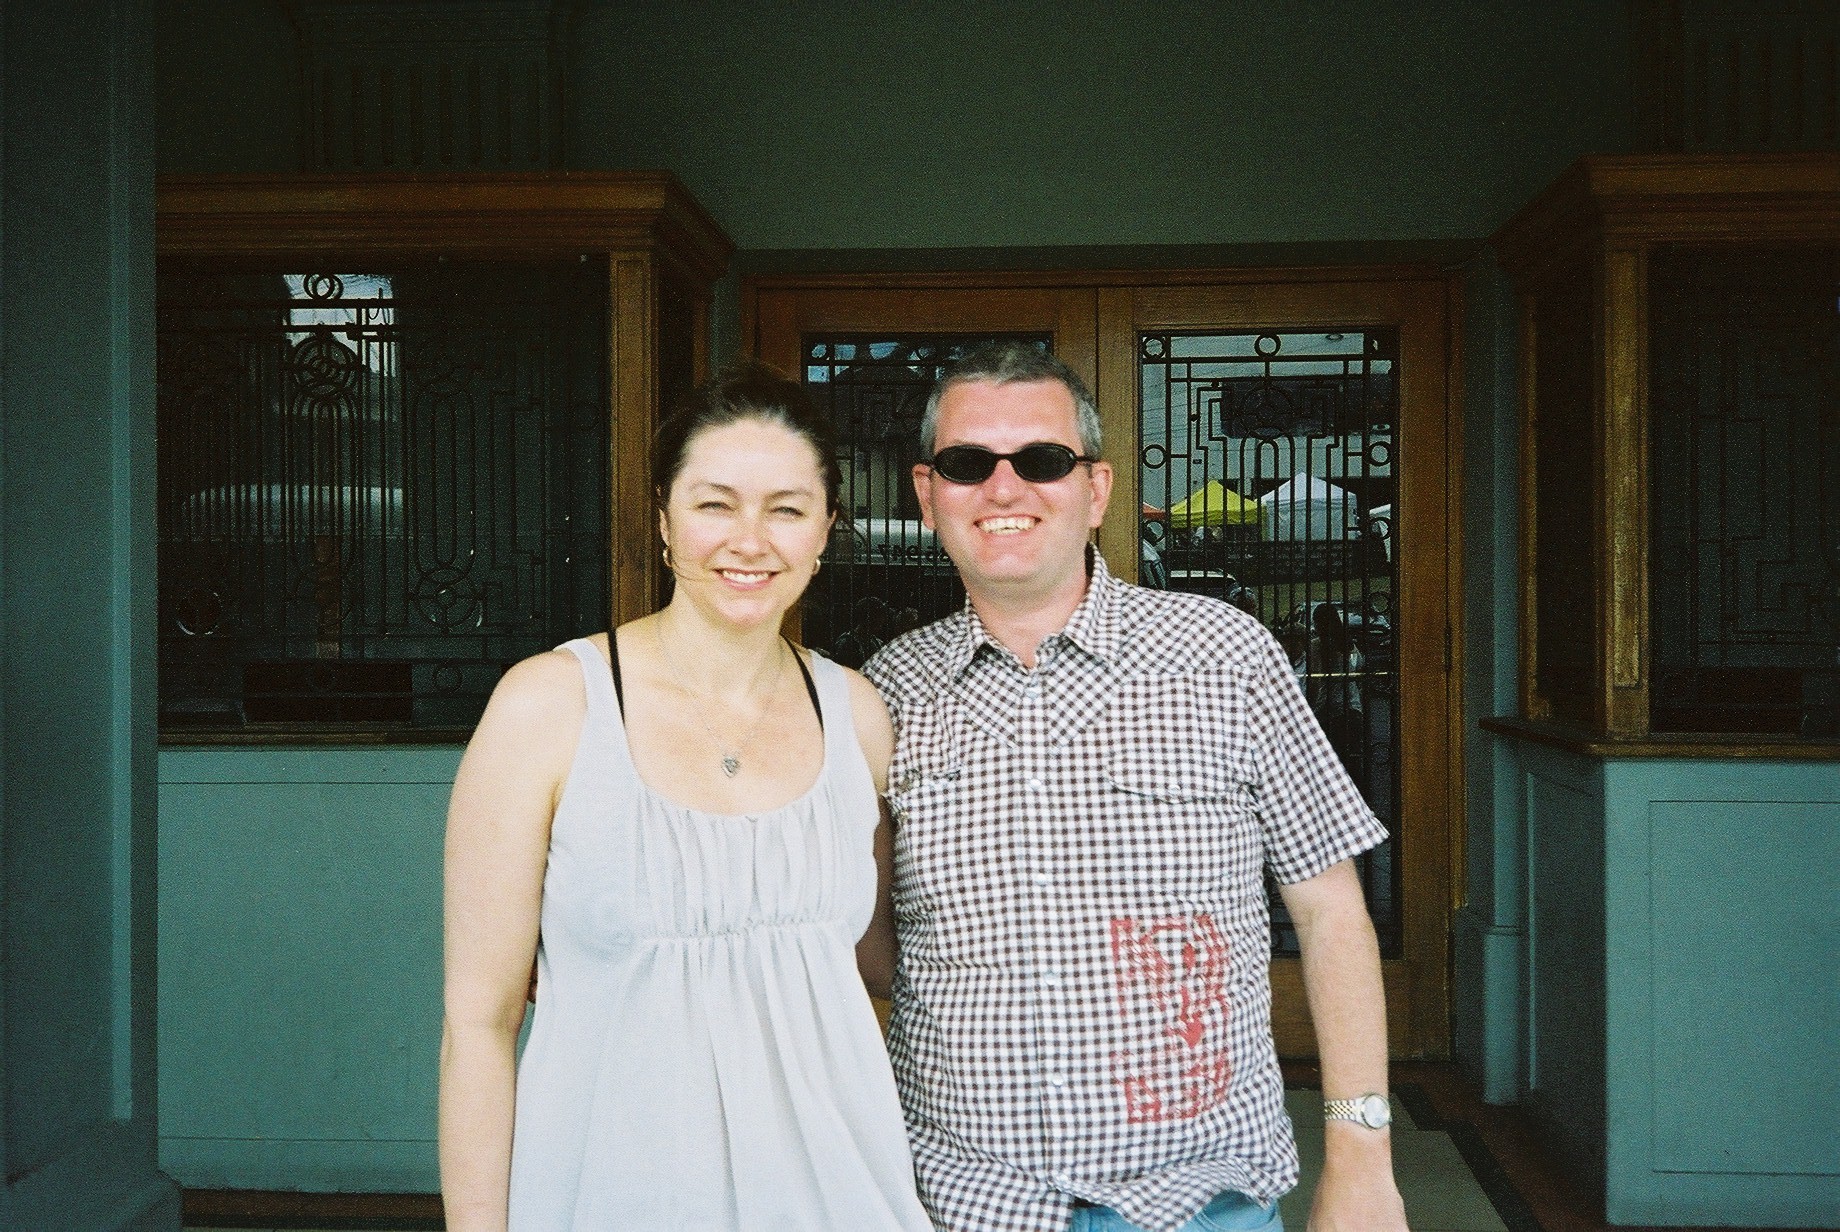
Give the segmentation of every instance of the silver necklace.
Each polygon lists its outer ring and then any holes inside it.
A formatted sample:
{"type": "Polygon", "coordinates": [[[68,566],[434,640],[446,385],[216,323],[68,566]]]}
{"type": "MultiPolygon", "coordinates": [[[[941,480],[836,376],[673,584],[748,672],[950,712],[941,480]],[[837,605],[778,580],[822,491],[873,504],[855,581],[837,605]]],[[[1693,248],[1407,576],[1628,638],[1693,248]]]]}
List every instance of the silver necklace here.
{"type": "Polygon", "coordinates": [[[692,712],[720,754],[720,764],[725,777],[733,778],[741,768],[740,753],[748,748],[764,723],[784,670],[785,654],[776,654],[776,665],[772,681],[766,695],[769,701],[739,744],[732,749],[725,749],[721,740],[706,721],[695,703],[703,699],[684,683],[684,676],[670,652],[662,634],[662,619],[654,623],[654,634],[662,656],[680,690],[693,699],[692,712]]]}

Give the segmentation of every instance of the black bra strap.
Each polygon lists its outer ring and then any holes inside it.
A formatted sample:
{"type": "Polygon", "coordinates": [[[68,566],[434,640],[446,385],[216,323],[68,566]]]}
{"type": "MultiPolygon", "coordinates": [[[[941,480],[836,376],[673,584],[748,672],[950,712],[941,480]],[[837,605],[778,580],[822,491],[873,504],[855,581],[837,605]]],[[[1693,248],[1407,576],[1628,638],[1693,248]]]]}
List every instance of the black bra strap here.
{"type": "MultiPolygon", "coordinates": [[[[623,687],[618,648],[617,630],[610,630],[608,635],[609,647],[609,662],[613,685],[616,695],[616,704],[624,720],[623,687]]],[[[788,639],[787,644],[799,669],[822,731],[824,727],[822,710],[814,680],[808,666],[788,639]]]]}
{"type": "Polygon", "coordinates": [[[803,658],[788,640],[787,645],[793,652],[795,661],[804,680],[805,686],[817,716],[821,732],[824,726],[823,716],[818,694],[813,677],[803,658]]]}
{"type": "Polygon", "coordinates": [[[616,695],[616,705],[624,722],[623,690],[617,639],[617,630],[610,630],[608,634],[609,648],[609,657],[612,681],[616,695]]]}

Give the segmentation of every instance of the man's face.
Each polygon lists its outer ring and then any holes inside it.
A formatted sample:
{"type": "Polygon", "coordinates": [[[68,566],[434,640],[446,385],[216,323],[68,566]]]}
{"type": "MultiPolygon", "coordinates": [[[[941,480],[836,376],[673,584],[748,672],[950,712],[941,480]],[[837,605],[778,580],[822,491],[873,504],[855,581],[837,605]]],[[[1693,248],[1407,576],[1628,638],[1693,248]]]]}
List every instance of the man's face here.
{"type": "MultiPolygon", "coordinates": [[[[923,463],[913,469],[924,525],[934,529],[974,599],[1011,607],[1063,607],[1070,612],[1084,594],[1087,583],[1084,552],[1091,531],[1101,523],[1113,480],[1108,463],[1077,464],[1066,477],[1045,483],[1021,479],[1010,462],[1001,460],[987,479],[971,485],[952,482],[923,463]]],[[[1038,443],[1054,443],[1082,454],[1074,397],[1058,380],[1001,383],[966,381],[949,387],[940,404],[933,450],[971,444],[1004,455],[1038,443]]]]}

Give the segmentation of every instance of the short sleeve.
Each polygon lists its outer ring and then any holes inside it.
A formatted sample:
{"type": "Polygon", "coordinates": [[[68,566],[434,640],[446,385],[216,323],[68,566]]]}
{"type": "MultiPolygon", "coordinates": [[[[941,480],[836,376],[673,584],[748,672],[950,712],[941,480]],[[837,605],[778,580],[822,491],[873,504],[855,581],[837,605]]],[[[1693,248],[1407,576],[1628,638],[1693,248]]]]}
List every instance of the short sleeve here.
{"type": "Polygon", "coordinates": [[[1274,640],[1269,640],[1248,688],[1253,717],[1258,808],[1270,869],[1280,883],[1290,884],[1314,877],[1341,861],[1384,842],[1388,834],[1352,781],[1308,706],[1291,667],[1274,640]]]}

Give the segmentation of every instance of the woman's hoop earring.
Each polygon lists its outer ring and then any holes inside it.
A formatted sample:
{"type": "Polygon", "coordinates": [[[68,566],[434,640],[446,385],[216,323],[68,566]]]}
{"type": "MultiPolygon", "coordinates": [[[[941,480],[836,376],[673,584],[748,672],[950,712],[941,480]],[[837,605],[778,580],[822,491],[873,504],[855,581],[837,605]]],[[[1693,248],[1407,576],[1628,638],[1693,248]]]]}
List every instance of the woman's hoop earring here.
{"type": "Polygon", "coordinates": [[[815,577],[821,569],[822,565],[822,558],[820,557],[815,559],[812,576],[815,577]]]}
{"type": "Polygon", "coordinates": [[[667,568],[675,574],[676,568],[672,555],[670,546],[667,541],[663,546],[661,554],[663,562],[667,568]]]}

